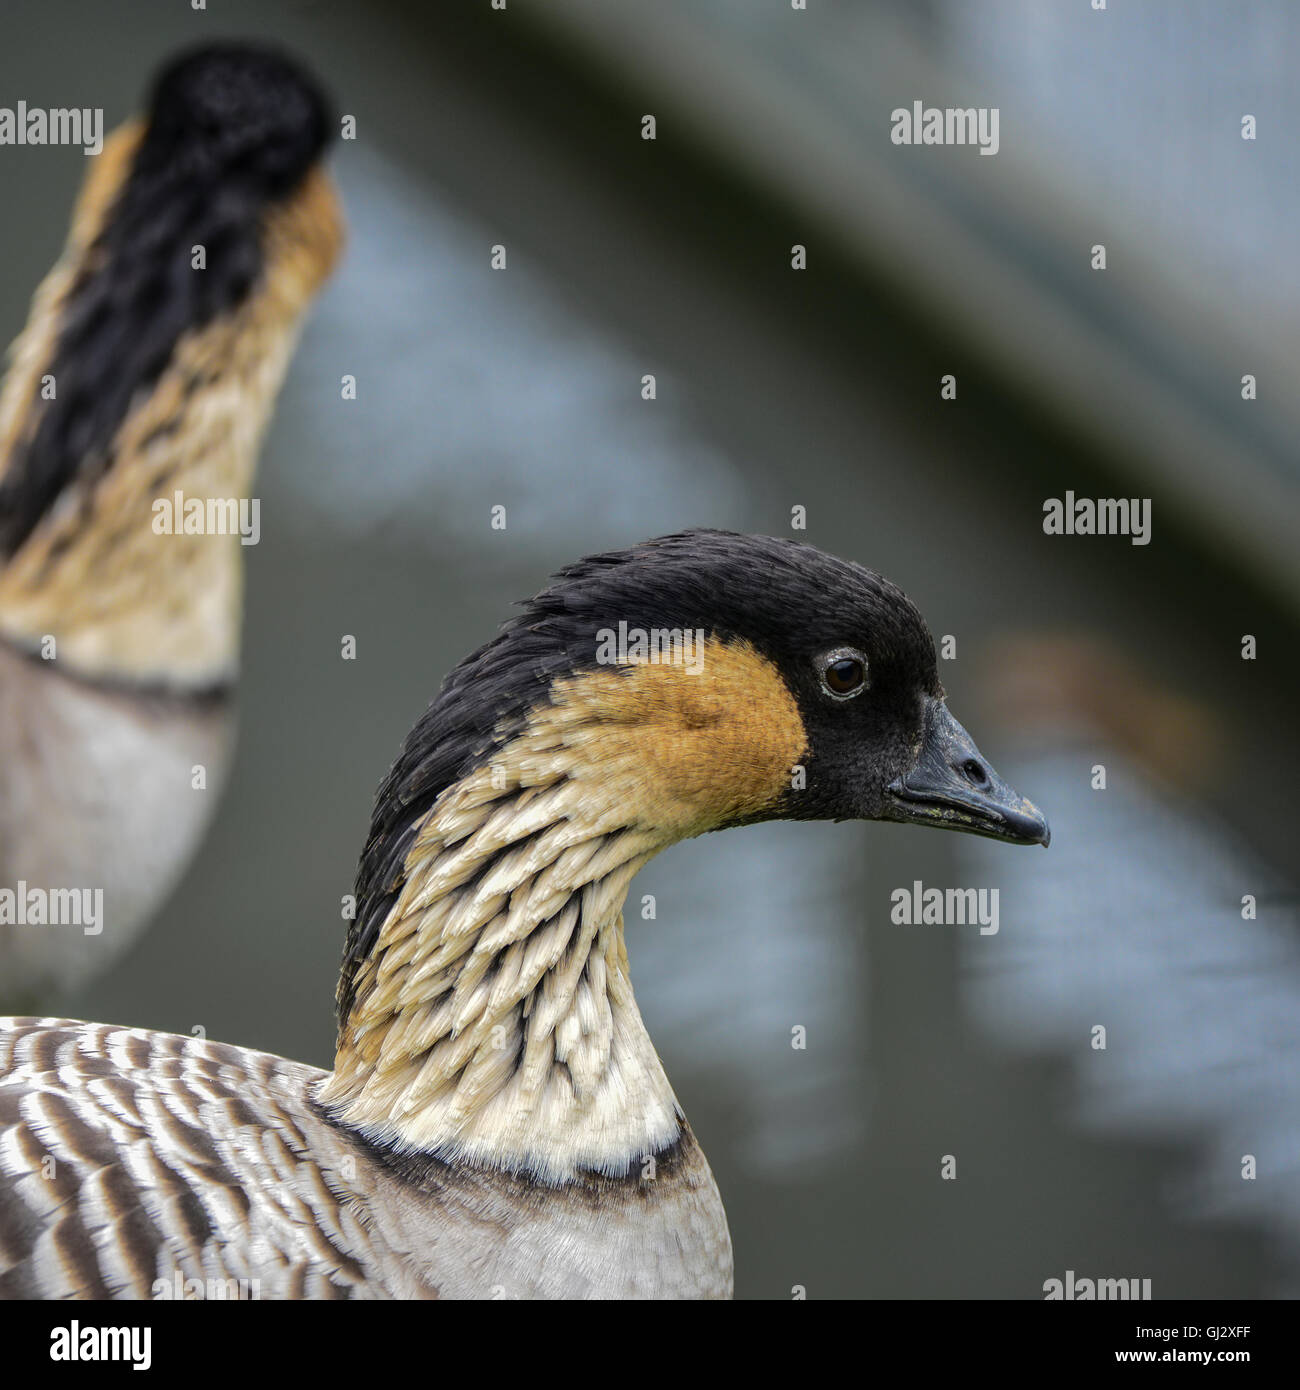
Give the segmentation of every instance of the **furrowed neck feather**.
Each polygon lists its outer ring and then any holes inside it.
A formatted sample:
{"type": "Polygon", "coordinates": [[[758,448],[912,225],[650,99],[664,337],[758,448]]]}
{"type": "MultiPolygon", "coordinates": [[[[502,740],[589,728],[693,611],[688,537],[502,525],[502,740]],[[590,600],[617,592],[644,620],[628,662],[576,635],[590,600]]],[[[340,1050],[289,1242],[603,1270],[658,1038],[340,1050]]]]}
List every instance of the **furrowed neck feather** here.
{"type": "Polygon", "coordinates": [[[334,1076],[322,1098],[349,1124],[399,1149],[514,1170],[559,1183],[585,1169],[617,1176],[678,1138],[680,1112],[633,998],[623,937],[622,906],[633,874],[661,847],[655,833],[625,824],[615,805],[588,805],[583,780],[561,775],[524,783],[519,778],[546,774],[519,766],[517,745],[446,794],[425,822],[406,861],[407,879],[356,982],[353,1007],[342,1031],[334,1076]]]}

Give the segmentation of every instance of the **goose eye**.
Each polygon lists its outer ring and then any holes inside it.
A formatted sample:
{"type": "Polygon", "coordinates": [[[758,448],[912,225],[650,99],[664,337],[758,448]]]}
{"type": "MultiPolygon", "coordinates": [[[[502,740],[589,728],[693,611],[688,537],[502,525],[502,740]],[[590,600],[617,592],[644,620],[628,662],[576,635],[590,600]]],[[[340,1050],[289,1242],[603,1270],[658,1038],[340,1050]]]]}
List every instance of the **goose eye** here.
{"type": "Polygon", "coordinates": [[[828,694],[837,699],[844,700],[854,697],[867,687],[867,665],[865,657],[854,649],[832,651],[823,659],[821,677],[823,687],[828,694]]]}

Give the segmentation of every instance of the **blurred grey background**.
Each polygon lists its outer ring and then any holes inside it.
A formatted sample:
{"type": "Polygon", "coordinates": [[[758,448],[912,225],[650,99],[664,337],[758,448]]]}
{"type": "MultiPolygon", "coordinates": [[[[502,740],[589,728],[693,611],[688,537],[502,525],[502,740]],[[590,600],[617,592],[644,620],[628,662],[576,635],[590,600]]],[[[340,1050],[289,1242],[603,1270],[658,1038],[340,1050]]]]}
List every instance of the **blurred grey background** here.
{"type": "MultiPolygon", "coordinates": [[[[1295,661],[1300,588],[1296,378],[1300,14],[1287,4],[1159,0],[1097,12],[1082,4],[743,0],[463,3],[83,3],[7,0],[0,60],[0,104],[103,105],[109,127],[136,109],[155,66],[177,48],[222,34],[276,39],[313,66],[359,130],[333,157],[351,228],[347,256],[309,322],[261,462],[262,539],[249,558],[241,746],[212,836],[161,919],[132,956],[63,1011],[242,1043],[329,1066],[341,916],[378,781],[445,672],[564,561],[691,524],[788,534],[792,507],[807,508],[807,539],[888,573],[958,653],[942,667],[952,706],[1002,773],[1053,819],[1048,854],[889,826],[765,826],[680,846],[647,869],[633,891],[657,895],[657,921],[629,920],[629,949],[642,1010],[723,1188],[744,1297],[1034,1297],[1063,1274],[1151,1278],[1155,1297],[1300,1293],[1300,957],[1295,888],[1295,661]],[[1000,108],[1001,153],[891,145],[890,110],[914,102],[1000,108]],[[1042,503],[1065,493],[1152,498],[1153,544],[1042,535],[1042,503]],[[1000,888],[1001,931],[892,925],[889,894],[913,883],[1000,888]],[[957,374],[958,400],[939,400],[942,374],[957,374]],[[792,244],[808,246],[808,270],[790,271],[792,244]],[[1259,400],[1241,401],[1242,374],[1258,376],[1259,400]],[[358,377],[358,400],[339,400],[343,373],[358,377]],[[357,636],[358,660],[339,660],[342,634],[357,636]]],[[[11,338],[60,244],[85,161],[79,150],[0,149],[0,329],[11,338]]]]}

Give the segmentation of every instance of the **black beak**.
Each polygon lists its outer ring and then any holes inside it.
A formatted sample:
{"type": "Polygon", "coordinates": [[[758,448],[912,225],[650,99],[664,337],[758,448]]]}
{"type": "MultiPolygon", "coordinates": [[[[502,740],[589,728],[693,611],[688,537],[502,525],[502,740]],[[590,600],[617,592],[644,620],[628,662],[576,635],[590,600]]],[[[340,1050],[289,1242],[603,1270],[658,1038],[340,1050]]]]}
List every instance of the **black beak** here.
{"type": "Polygon", "coordinates": [[[885,818],[984,835],[1017,843],[1049,845],[1051,832],[1045,818],[1036,807],[1009,787],[985,760],[964,728],[959,724],[940,700],[928,701],[922,746],[914,766],[887,788],[885,818]]]}

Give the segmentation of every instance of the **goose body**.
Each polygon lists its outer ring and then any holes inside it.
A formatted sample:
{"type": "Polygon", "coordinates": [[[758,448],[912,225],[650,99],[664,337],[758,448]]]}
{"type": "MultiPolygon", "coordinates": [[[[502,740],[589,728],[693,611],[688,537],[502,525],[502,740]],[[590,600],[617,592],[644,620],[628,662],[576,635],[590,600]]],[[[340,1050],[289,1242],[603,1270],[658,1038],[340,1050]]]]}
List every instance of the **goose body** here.
{"type": "Polygon", "coordinates": [[[260,1297],[729,1297],[732,1250],[721,1198],[643,1024],[631,989],[621,907],[635,872],[654,854],[687,836],[768,819],[888,818],[1046,844],[1044,818],[998,778],[945,707],[929,632],[906,596],[874,573],[791,541],[692,531],[572,565],[447,679],[381,787],[360,869],[338,991],[339,1039],[332,1072],[203,1041],[67,1021],[14,1019],[0,1033],[0,1291],[29,1296],[145,1296],[157,1281],[259,1281],[260,1297]],[[615,632],[647,635],[631,654],[610,645],[615,632]]]}
{"type": "Polygon", "coordinates": [[[495,1171],[450,1164],[405,1164],[324,1117],[315,1098],[329,1073],[271,1055],[192,1038],[61,1020],[0,1020],[0,1127],[9,1156],[0,1219],[0,1298],[547,1298],[724,1297],[731,1289],[731,1251],[720,1197],[700,1149],[688,1132],[652,1183],[589,1176],[555,1190],[495,1171]]]}
{"type": "Polygon", "coordinates": [[[146,117],[112,133],[82,187],[64,253],[38,290],[0,393],[0,858],[0,1004],[30,1006],[107,968],[146,924],[196,848],[214,806],[232,745],[242,594],[241,536],[234,527],[212,535],[206,519],[229,520],[251,493],[260,440],[289,360],[300,319],[338,254],[341,228],[336,201],[319,162],[327,137],[326,112],[310,81],[280,57],[256,50],[219,45],[180,59],[160,75],[146,117]],[[99,891],[103,915],[89,934],[74,923],[33,922],[11,896],[99,891]],[[188,529],[182,517],[198,504],[206,529],[188,529]]]}

